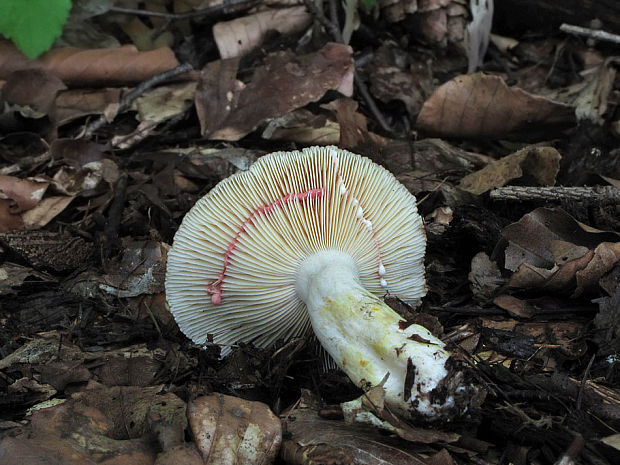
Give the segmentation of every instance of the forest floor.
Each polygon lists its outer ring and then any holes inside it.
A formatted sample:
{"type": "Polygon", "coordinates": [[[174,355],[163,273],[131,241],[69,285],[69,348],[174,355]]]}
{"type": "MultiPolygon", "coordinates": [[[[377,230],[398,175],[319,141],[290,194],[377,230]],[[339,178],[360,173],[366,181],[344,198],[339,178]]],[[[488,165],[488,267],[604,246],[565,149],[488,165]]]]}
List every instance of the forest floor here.
{"type": "Polygon", "coordinates": [[[620,464],[620,98],[618,18],[597,20],[589,10],[570,15],[569,7],[542,11],[531,22],[514,13],[518,1],[496,2],[494,16],[482,6],[471,11],[465,1],[315,2],[160,0],[75,2],[63,33],[50,51],[28,60],[10,41],[0,40],[0,346],[0,464],[196,464],[203,463],[352,464],[620,464]],[[309,333],[262,348],[241,340],[224,359],[217,344],[196,345],[181,333],[165,300],[166,258],[185,213],[220,181],[248,168],[264,154],[329,144],[368,157],[389,170],[417,199],[428,237],[425,262],[428,293],[418,309],[392,295],[385,299],[403,318],[429,327],[465,365],[485,401],[451,421],[411,423],[375,406],[374,414],[387,422],[382,429],[344,420],[341,404],[363,394],[342,371],[326,368],[309,333]],[[559,25],[563,21],[600,30],[579,35],[559,25]]]}

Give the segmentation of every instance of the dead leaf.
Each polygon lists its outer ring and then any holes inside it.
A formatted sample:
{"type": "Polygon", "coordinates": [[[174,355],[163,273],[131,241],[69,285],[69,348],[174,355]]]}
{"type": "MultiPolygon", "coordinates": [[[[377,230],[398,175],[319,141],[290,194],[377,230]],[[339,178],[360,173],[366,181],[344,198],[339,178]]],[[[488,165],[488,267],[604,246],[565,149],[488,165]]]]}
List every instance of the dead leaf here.
{"type": "Polygon", "coordinates": [[[472,258],[471,265],[471,270],[468,276],[471,286],[474,298],[485,301],[493,296],[503,281],[500,270],[496,263],[492,262],[486,253],[480,251],[472,258]]]}
{"type": "Polygon", "coordinates": [[[15,214],[21,213],[34,207],[41,201],[48,187],[48,183],[32,181],[11,176],[0,175],[0,192],[1,198],[9,199],[10,213],[15,214]]]}
{"type": "Polygon", "coordinates": [[[21,114],[26,117],[39,118],[50,114],[53,110],[56,96],[59,91],[66,89],[65,84],[55,75],[43,69],[26,69],[14,71],[11,75],[7,77],[7,81],[2,88],[2,99],[9,104],[19,106],[21,114]]]}
{"type": "Polygon", "coordinates": [[[289,437],[282,444],[281,458],[287,463],[298,465],[309,465],[317,463],[344,463],[349,464],[358,463],[378,465],[424,465],[423,461],[418,458],[415,453],[395,447],[393,442],[387,442],[387,438],[375,428],[361,425],[349,425],[343,421],[333,420],[326,420],[318,415],[318,401],[308,390],[302,390],[302,397],[295,407],[281,416],[289,437]],[[368,457],[372,457],[372,462],[368,462],[368,457]]]}
{"type": "Polygon", "coordinates": [[[110,265],[117,268],[102,277],[102,282],[99,287],[103,290],[118,297],[133,297],[143,294],[155,294],[163,291],[166,259],[169,245],[152,241],[136,241],[125,245],[123,255],[119,264],[110,265]]]}
{"type": "Polygon", "coordinates": [[[305,55],[297,56],[289,52],[278,52],[267,57],[265,65],[256,69],[251,81],[246,86],[235,79],[238,63],[236,59],[222,60],[208,64],[202,71],[196,94],[196,106],[201,125],[201,133],[210,139],[237,140],[251,132],[262,122],[268,119],[278,117],[319,99],[330,89],[337,90],[348,96],[352,95],[353,75],[354,69],[350,47],[341,44],[329,43],[318,51],[305,55]]]}
{"type": "Polygon", "coordinates": [[[59,93],[56,98],[54,111],[50,116],[56,126],[61,126],[74,120],[89,115],[98,115],[102,114],[106,115],[107,121],[111,121],[115,117],[118,110],[122,89],[118,88],[105,88],[101,89],[90,89],[68,90],[59,93]]]}
{"type": "Polygon", "coordinates": [[[73,196],[52,196],[44,199],[35,207],[23,213],[22,216],[24,227],[29,230],[33,230],[42,228],[45,226],[59,214],[64,211],[74,198],[73,196]]]}
{"type": "Polygon", "coordinates": [[[205,465],[215,465],[227,463],[242,463],[250,465],[269,465],[276,458],[282,439],[282,426],[279,418],[275,416],[265,404],[258,402],[253,402],[221,394],[216,393],[193,400],[188,406],[188,418],[194,440],[201,455],[205,465]]]}
{"type": "Polygon", "coordinates": [[[559,163],[562,157],[557,150],[551,147],[532,146],[527,147],[491,163],[477,172],[472,173],[462,178],[459,187],[471,193],[479,195],[497,187],[501,187],[516,179],[523,178],[521,181],[529,185],[551,186],[555,185],[556,177],[559,171],[559,163]]]}
{"type": "Polygon", "coordinates": [[[597,287],[600,279],[620,261],[620,242],[613,243],[603,242],[594,249],[594,255],[589,263],[581,270],[576,272],[577,286],[574,295],[575,297],[581,295],[584,291],[593,289],[597,287]]]}
{"type": "Polygon", "coordinates": [[[67,86],[91,86],[122,85],[139,83],[155,75],[173,68],[179,64],[170,48],[164,47],[152,51],[140,52],[132,45],[126,45],[118,48],[108,49],[91,49],[85,50],[67,47],[63,48],[55,48],[44,54],[36,60],[28,60],[9,41],[0,41],[0,79],[6,79],[13,71],[32,68],[42,68],[50,72],[62,80],[67,86]]]}
{"type": "Polygon", "coordinates": [[[326,117],[325,115],[317,115],[304,108],[289,112],[281,117],[270,119],[261,135],[264,139],[275,140],[282,140],[291,141],[304,144],[329,145],[339,145],[341,130],[339,124],[326,117]]]}
{"type": "Polygon", "coordinates": [[[437,135],[451,137],[484,138],[516,138],[530,140],[538,138],[549,139],[554,134],[575,124],[574,109],[570,106],[554,102],[546,98],[534,95],[517,88],[509,88],[500,77],[478,73],[470,75],[459,76],[439,87],[424,104],[417,120],[417,127],[421,130],[437,135]]]}
{"type": "Polygon", "coordinates": [[[223,22],[219,22],[214,25],[212,31],[220,55],[222,59],[232,58],[244,55],[262,43],[264,39],[270,31],[276,31],[283,35],[295,34],[304,30],[312,23],[312,16],[304,6],[295,6],[290,8],[267,9],[250,15],[223,22]]]}
{"type": "Polygon", "coordinates": [[[620,234],[595,230],[579,223],[561,209],[538,208],[532,212],[523,216],[519,221],[508,226],[502,230],[502,235],[510,244],[506,251],[505,267],[509,270],[514,271],[524,262],[537,267],[551,268],[555,263],[555,259],[551,250],[552,241],[560,240],[590,249],[594,249],[602,242],[619,242],[620,234]]]}
{"type": "Polygon", "coordinates": [[[17,292],[16,288],[22,285],[27,279],[31,277],[44,282],[54,282],[54,278],[45,273],[40,272],[28,267],[26,267],[12,263],[5,262],[4,264],[0,266],[0,295],[9,295],[14,294],[17,292]]]}
{"type": "Polygon", "coordinates": [[[11,212],[12,204],[14,207],[14,202],[8,200],[0,199],[0,233],[24,229],[23,219],[22,221],[21,215],[15,214],[11,212]]]}
{"type": "Polygon", "coordinates": [[[499,307],[507,311],[512,317],[531,318],[534,314],[534,309],[530,306],[528,302],[509,295],[504,295],[496,297],[492,302],[499,307]]]}

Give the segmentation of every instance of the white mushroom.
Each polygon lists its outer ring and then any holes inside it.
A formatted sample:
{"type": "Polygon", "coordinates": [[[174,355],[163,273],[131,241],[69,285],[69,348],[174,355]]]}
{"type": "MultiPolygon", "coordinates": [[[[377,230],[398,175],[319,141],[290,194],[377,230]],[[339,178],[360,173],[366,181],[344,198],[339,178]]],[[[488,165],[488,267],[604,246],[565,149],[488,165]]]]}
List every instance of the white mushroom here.
{"type": "Polygon", "coordinates": [[[212,341],[222,345],[224,355],[236,341],[250,341],[261,347],[269,346],[278,339],[305,335],[311,326],[323,347],[356,385],[365,388],[379,384],[389,374],[384,385],[387,405],[406,415],[438,416],[453,407],[457,386],[448,381],[450,353],[444,348],[444,343],[422,326],[409,325],[380,298],[388,293],[414,305],[425,295],[424,265],[425,235],[414,197],[386,170],[368,159],[334,147],[314,147],[298,152],[277,152],[263,157],[248,170],[225,179],[197,203],[185,217],[169,253],[166,283],[167,298],[172,312],[182,331],[197,344],[212,341]]]}

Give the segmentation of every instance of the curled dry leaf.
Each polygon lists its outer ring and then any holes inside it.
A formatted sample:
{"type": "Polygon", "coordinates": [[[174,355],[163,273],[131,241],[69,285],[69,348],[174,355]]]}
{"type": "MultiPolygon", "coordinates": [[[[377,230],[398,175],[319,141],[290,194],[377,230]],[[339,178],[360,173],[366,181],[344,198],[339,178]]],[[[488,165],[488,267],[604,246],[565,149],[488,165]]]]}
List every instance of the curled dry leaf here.
{"type": "Polygon", "coordinates": [[[462,178],[459,187],[471,193],[479,195],[497,187],[501,187],[513,180],[521,178],[530,185],[554,186],[559,167],[561,156],[557,150],[551,147],[543,147],[533,146],[524,148],[490,164],[478,171],[470,174],[462,178]]]}
{"type": "Polygon", "coordinates": [[[44,68],[62,80],[67,86],[92,86],[121,85],[138,83],[155,75],[173,68],[179,65],[171,49],[164,47],[151,51],[141,52],[131,45],[110,49],[96,49],[84,50],[73,48],[55,48],[44,54],[36,60],[28,60],[11,44],[7,41],[0,41],[0,79],[6,79],[13,71],[30,68],[44,68]]]}
{"type": "Polygon", "coordinates": [[[513,287],[534,289],[541,288],[553,291],[565,291],[574,289],[577,281],[577,287],[573,296],[579,295],[586,290],[593,290],[598,284],[599,279],[613,267],[620,259],[620,234],[595,230],[579,223],[562,211],[540,208],[524,216],[520,221],[505,228],[501,235],[510,242],[505,252],[505,265],[507,269],[515,271],[509,282],[509,286],[513,287]]]}
{"type": "Polygon", "coordinates": [[[251,132],[262,122],[272,118],[278,117],[319,99],[330,89],[337,90],[349,97],[352,93],[354,67],[351,48],[342,44],[328,43],[319,51],[297,57],[290,52],[278,52],[267,57],[265,65],[256,69],[251,81],[246,86],[235,79],[238,63],[237,59],[221,60],[210,63],[203,69],[196,93],[196,108],[200,121],[202,134],[210,139],[237,140],[251,132]]]}
{"type": "Polygon", "coordinates": [[[9,211],[13,214],[17,214],[31,209],[37,205],[42,199],[46,191],[49,184],[44,182],[37,182],[19,178],[12,176],[0,175],[0,197],[9,201],[9,211]]]}
{"type": "Polygon", "coordinates": [[[275,416],[267,406],[263,403],[244,400],[239,398],[216,393],[211,395],[201,397],[189,403],[188,408],[188,418],[194,440],[205,465],[231,465],[239,463],[250,465],[268,465],[272,463],[278,452],[282,439],[282,426],[279,418],[275,416]]]}
{"type": "Polygon", "coordinates": [[[529,140],[543,137],[549,139],[554,134],[575,124],[574,110],[571,106],[555,102],[543,97],[534,95],[517,88],[510,88],[499,76],[489,76],[478,73],[472,75],[458,76],[439,87],[424,104],[417,120],[418,128],[429,133],[449,137],[480,138],[484,137],[499,138],[517,138],[529,140]]]}
{"type": "Polygon", "coordinates": [[[305,30],[312,22],[312,16],[304,6],[297,6],[290,8],[269,9],[246,16],[218,23],[213,26],[213,36],[222,59],[231,58],[243,55],[260,45],[270,31],[276,31],[283,35],[293,34],[305,30]]]}

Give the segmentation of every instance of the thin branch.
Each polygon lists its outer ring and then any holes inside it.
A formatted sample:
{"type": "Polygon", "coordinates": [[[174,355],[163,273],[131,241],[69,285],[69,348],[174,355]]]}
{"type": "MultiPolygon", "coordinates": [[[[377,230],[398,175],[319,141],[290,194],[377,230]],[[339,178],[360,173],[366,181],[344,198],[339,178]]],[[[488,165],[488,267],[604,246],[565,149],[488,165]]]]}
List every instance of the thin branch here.
{"type": "Polygon", "coordinates": [[[580,187],[542,187],[520,186],[508,186],[495,189],[490,192],[490,199],[498,201],[565,201],[569,200],[590,203],[616,203],[620,202],[620,190],[612,186],[580,187]]]}
{"type": "MultiPolygon", "coordinates": [[[[152,77],[144,81],[134,88],[121,99],[119,103],[118,114],[125,110],[139,97],[151,88],[161,83],[190,71],[194,68],[189,63],[185,63],[174,68],[163,72],[152,77]]],[[[96,131],[102,127],[107,123],[110,123],[106,119],[105,115],[101,115],[100,117],[90,123],[86,128],[82,136],[88,138],[96,131]]]]}
{"type": "Polygon", "coordinates": [[[156,17],[163,18],[170,20],[180,20],[184,19],[208,16],[222,16],[249,9],[256,4],[259,0],[229,0],[221,4],[187,13],[171,13],[129,8],[117,7],[112,7],[107,11],[111,13],[156,17]]]}
{"type": "MultiPolygon", "coordinates": [[[[354,72],[355,84],[358,92],[366,104],[368,108],[383,130],[389,133],[393,133],[392,129],[376,104],[369,91],[366,85],[360,77],[356,69],[354,72]]],[[[316,6],[312,0],[304,0],[304,4],[308,10],[325,29],[335,42],[344,43],[342,34],[338,25],[328,19],[316,6]]],[[[331,7],[333,2],[329,2],[331,7]]],[[[332,14],[335,14],[332,10],[332,14]]]]}
{"type": "Polygon", "coordinates": [[[599,29],[594,29],[571,25],[565,23],[560,26],[560,30],[564,32],[576,35],[583,36],[590,38],[595,40],[604,41],[620,44],[620,35],[613,34],[599,29]]]}

